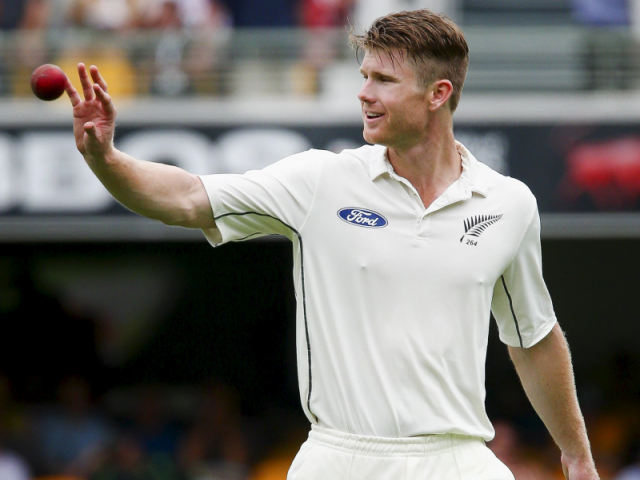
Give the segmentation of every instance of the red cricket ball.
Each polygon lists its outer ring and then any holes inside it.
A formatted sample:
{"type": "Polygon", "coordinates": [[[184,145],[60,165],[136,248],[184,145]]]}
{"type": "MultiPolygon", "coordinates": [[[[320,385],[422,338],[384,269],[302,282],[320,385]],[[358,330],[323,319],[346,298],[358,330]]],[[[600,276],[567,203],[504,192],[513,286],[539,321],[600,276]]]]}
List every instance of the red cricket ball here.
{"type": "Polygon", "coordinates": [[[67,82],[66,74],[57,66],[52,64],[45,64],[36,68],[32,74],[31,79],[31,87],[35,95],[41,100],[50,101],[57,99],[64,93],[67,82]]]}

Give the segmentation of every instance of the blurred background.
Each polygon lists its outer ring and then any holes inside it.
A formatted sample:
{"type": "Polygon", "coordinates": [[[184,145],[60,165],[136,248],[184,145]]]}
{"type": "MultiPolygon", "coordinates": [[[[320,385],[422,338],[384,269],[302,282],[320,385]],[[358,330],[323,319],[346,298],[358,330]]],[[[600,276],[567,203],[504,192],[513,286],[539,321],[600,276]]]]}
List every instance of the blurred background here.
{"type": "MultiPolygon", "coordinates": [[[[30,92],[29,74],[42,63],[57,63],[73,78],[78,61],[99,66],[120,112],[115,144],[136,157],[182,166],[193,173],[245,172],[308,148],[339,150],[363,144],[357,95],[361,82],[356,58],[347,45],[348,29],[364,30],[376,17],[397,10],[425,7],[450,15],[464,30],[471,48],[470,70],[455,121],[456,135],[483,163],[525,182],[536,194],[541,212],[544,272],[557,312],[572,349],[580,399],[602,479],[640,480],[640,318],[637,311],[640,257],[640,0],[0,0],[0,480],[281,480],[310,426],[300,411],[296,377],[291,247],[288,241],[270,238],[211,249],[200,232],[164,226],[135,216],[117,204],[92,175],[75,149],[68,99],[40,102],[30,92]]],[[[490,446],[520,480],[562,479],[557,449],[526,400],[505,349],[492,329],[487,362],[487,408],[498,433],[490,446]]]]}

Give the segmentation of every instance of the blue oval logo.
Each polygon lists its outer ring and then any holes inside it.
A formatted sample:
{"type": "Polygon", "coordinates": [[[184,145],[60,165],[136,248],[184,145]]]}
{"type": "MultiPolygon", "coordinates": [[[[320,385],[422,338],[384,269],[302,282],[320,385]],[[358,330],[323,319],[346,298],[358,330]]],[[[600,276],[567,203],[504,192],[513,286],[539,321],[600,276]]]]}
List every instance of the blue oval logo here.
{"type": "Polygon", "coordinates": [[[363,208],[351,207],[343,208],[337,212],[339,217],[346,222],[358,226],[368,228],[381,228],[387,226],[388,222],[386,218],[380,214],[363,208]]]}

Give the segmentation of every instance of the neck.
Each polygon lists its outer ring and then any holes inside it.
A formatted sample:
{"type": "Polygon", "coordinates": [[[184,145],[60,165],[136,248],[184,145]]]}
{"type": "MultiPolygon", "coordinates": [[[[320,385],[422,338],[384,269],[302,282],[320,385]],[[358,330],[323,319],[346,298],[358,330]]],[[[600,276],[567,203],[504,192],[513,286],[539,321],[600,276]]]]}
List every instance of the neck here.
{"type": "Polygon", "coordinates": [[[396,173],[405,178],[416,188],[426,208],[437,198],[453,183],[459,178],[462,172],[462,166],[460,156],[456,148],[451,124],[444,125],[440,128],[430,128],[421,141],[406,147],[388,147],[388,158],[396,173]]]}

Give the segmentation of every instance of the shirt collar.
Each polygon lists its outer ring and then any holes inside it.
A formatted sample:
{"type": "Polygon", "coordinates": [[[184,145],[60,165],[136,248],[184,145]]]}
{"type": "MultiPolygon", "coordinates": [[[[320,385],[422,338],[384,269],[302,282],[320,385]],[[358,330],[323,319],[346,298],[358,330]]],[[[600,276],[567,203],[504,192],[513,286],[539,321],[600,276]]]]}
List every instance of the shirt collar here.
{"type": "Polygon", "coordinates": [[[388,160],[387,155],[387,148],[382,146],[376,145],[372,152],[371,161],[369,165],[369,170],[370,176],[372,181],[374,181],[380,176],[386,173],[390,174],[393,172],[393,168],[388,160]]]}
{"type": "Polygon", "coordinates": [[[459,180],[472,192],[477,193],[486,198],[488,191],[486,180],[483,175],[478,161],[461,142],[456,141],[456,147],[461,157],[463,171],[459,180]]]}
{"type": "MultiPolygon", "coordinates": [[[[477,193],[485,197],[487,196],[488,190],[486,182],[478,165],[478,161],[461,142],[455,141],[456,147],[460,155],[462,164],[462,173],[459,179],[463,187],[471,192],[477,193]]],[[[370,176],[373,181],[382,175],[394,173],[393,168],[388,160],[386,147],[377,146],[372,157],[369,169],[370,176]]]]}

